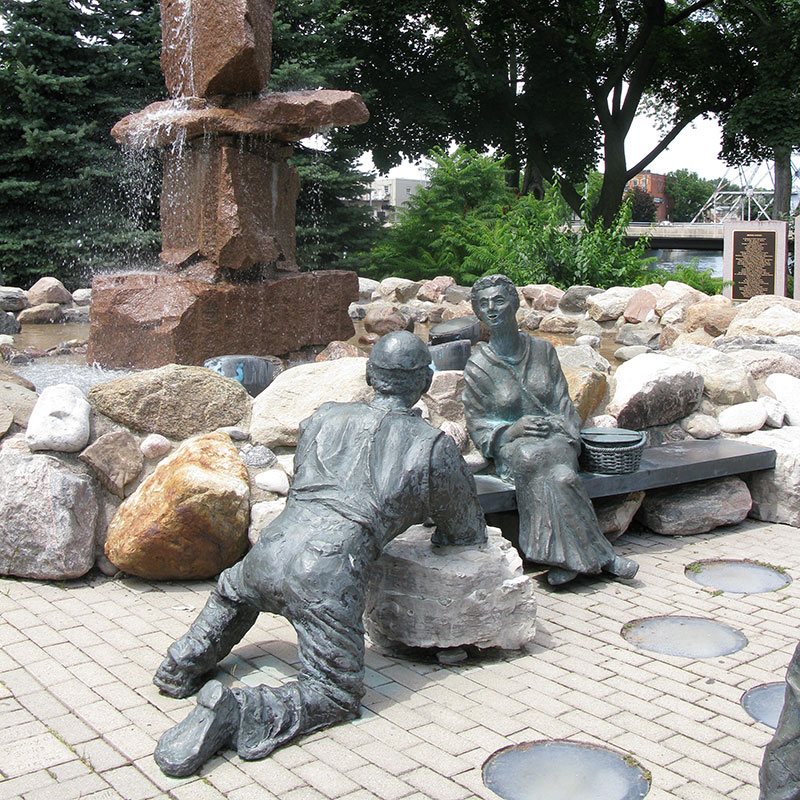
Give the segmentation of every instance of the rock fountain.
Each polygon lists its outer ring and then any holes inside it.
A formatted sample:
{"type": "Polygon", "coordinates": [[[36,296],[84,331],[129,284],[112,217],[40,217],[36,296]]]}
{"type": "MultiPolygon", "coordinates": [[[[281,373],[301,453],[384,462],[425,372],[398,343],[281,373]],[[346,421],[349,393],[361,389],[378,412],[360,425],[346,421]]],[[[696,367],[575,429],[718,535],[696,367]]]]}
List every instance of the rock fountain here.
{"type": "Polygon", "coordinates": [[[358,93],[328,90],[281,93],[266,92],[271,62],[273,0],[161,0],[162,68],[172,99],[155,103],[117,122],[111,133],[120,144],[133,148],[159,148],[164,162],[161,214],[161,272],[95,277],[88,359],[110,367],[157,367],[167,363],[200,364],[208,358],[228,353],[285,355],[354,335],[347,305],[358,298],[357,276],[347,271],[299,272],[295,257],[295,206],[300,184],[296,171],[288,164],[293,142],[332,126],[364,123],[369,115],[358,93]]]}

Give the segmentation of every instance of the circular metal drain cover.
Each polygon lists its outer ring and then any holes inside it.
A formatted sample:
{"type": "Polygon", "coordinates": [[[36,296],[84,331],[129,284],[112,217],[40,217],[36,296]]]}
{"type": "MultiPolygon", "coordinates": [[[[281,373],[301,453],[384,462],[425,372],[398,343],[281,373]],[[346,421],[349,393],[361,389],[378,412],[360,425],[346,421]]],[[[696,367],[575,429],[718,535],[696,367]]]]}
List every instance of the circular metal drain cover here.
{"type": "Polygon", "coordinates": [[[484,785],[505,800],[620,800],[642,800],[650,790],[650,779],[641,766],[629,756],[598,746],[571,741],[549,740],[519,744],[496,752],[485,763],[483,769],[484,785]]]}
{"type": "Polygon", "coordinates": [[[692,658],[708,658],[730,654],[739,650],[747,645],[747,640],[742,633],[724,624],[707,619],[682,616],[664,616],[641,619],[624,625],[621,634],[625,640],[639,648],[673,656],[682,656],[692,658]]]}
{"type": "Polygon", "coordinates": [[[703,586],[726,592],[744,594],[769,592],[782,588],[791,583],[791,578],[776,568],[766,565],[744,560],[707,560],[695,562],[685,569],[686,577],[703,586]]]}
{"type": "Polygon", "coordinates": [[[777,726],[784,702],[786,686],[786,682],[778,682],[759,685],[742,694],[741,704],[747,713],[754,719],[774,729],[777,726]]]}

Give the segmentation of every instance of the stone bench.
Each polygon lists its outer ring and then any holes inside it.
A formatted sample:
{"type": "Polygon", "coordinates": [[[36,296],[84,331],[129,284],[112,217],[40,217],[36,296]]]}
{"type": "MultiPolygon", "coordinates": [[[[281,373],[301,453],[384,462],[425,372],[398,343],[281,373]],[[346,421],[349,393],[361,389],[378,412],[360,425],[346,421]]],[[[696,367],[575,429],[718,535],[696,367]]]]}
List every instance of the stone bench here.
{"type": "MultiPolygon", "coordinates": [[[[746,473],[774,468],[777,454],[774,449],[737,440],[720,438],[709,440],[688,440],[644,448],[639,469],[632,473],[611,475],[583,472],[580,475],[592,499],[746,473]]],[[[485,513],[493,513],[517,510],[515,487],[491,475],[476,475],[475,479],[480,502],[485,513]]]]}

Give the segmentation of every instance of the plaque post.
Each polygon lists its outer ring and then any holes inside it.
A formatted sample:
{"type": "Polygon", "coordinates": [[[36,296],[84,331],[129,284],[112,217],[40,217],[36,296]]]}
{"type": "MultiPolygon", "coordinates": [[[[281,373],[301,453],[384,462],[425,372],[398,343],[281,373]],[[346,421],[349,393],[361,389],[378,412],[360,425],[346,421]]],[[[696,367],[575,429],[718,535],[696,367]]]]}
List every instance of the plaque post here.
{"type": "Polygon", "coordinates": [[[723,277],[725,284],[723,294],[735,301],[745,301],[757,295],[768,294],[785,296],[787,260],[788,223],[781,221],[735,221],[724,223],[723,277]]]}

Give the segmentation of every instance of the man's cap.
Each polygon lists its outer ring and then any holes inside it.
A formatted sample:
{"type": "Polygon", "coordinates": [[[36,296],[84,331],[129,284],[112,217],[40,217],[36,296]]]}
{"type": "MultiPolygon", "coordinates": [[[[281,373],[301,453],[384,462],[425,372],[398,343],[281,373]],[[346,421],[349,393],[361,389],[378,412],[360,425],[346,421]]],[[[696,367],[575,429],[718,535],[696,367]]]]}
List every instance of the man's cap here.
{"type": "Polygon", "coordinates": [[[369,360],[374,367],[384,369],[398,369],[410,371],[429,366],[431,361],[431,357],[428,348],[419,338],[409,331],[397,331],[385,335],[376,342],[372,349],[369,360]]]}

